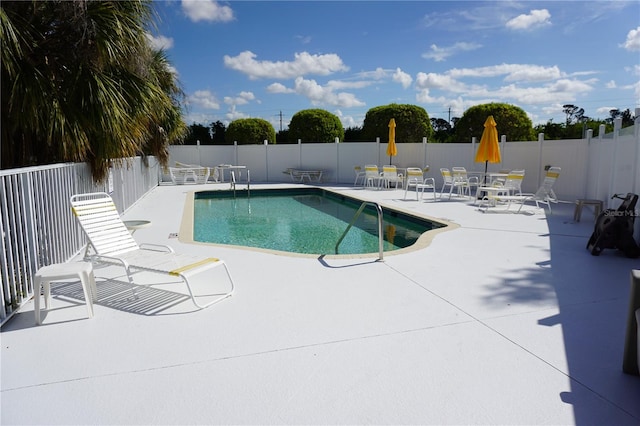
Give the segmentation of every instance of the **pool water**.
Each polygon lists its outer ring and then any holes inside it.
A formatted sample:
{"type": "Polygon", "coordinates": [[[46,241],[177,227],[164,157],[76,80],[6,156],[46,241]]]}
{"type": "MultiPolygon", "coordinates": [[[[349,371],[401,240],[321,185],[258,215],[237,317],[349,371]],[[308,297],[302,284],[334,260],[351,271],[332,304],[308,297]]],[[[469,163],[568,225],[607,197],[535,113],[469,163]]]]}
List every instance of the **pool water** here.
{"type": "MultiPolygon", "coordinates": [[[[229,191],[209,191],[196,193],[194,204],[194,241],[253,247],[288,252],[307,254],[335,254],[335,246],[362,202],[317,188],[309,189],[252,191],[249,199],[246,192],[239,192],[235,198],[229,191]]],[[[391,251],[410,246],[425,232],[446,225],[405,215],[383,208],[384,251],[391,251]]],[[[340,244],[338,254],[361,254],[378,252],[378,237],[377,214],[375,208],[367,206],[340,244]]]]}

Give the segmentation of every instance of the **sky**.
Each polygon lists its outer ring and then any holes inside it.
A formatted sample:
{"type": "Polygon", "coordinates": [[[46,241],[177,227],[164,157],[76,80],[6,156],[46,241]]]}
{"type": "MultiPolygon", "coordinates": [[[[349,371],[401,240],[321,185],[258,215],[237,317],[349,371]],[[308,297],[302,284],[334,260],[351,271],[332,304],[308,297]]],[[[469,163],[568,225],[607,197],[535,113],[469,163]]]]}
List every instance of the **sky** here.
{"type": "Polygon", "coordinates": [[[165,50],[186,95],[185,116],[188,124],[228,123],[239,118],[262,118],[272,123],[276,131],[287,128],[293,114],[304,109],[321,108],[338,116],[345,128],[361,126],[368,109],[393,103],[423,106],[431,118],[460,118],[466,109],[475,105],[498,101],[522,107],[534,124],[566,121],[563,105],[570,104],[584,109],[586,117],[608,119],[610,109],[631,110],[640,107],[640,1],[274,1],[154,0],[157,23],[148,36],[154,46],[165,50]]]}

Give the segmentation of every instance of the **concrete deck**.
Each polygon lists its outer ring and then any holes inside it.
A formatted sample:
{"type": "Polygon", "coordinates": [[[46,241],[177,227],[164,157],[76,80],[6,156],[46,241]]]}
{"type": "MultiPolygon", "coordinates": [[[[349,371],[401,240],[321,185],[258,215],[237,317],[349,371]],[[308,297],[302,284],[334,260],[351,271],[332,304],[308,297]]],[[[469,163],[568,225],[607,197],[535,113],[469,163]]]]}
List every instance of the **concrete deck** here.
{"type": "Polygon", "coordinates": [[[1,424],[618,424],[640,424],[640,377],[623,374],[622,363],[631,271],[640,267],[639,262],[609,249],[595,258],[584,247],[593,229],[592,210],[585,209],[580,223],[572,222],[573,204],[555,205],[552,217],[530,205],[523,214],[483,213],[464,201],[403,201],[401,190],[376,191],[346,188],[338,189],[395,207],[455,222],[460,227],[437,235],[428,247],[398,255],[386,254],[384,263],[374,259],[299,258],[227,247],[184,244],[169,235],[178,232],[186,193],[205,186],[159,186],[128,211],[123,219],[151,219],[152,225],[133,234],[137,241],[168,244],[181,252],[206,253],[226,260],[237,286],[233,297],[198,312],[188,298],[173,293],[166,277],[137,273],[136,280],[158,284],[140,289],[138,301],[132,300],[120,269],[97,268],[99,298],[93,319],[87,319],[80,284],[73,282],[52,286],[54,308],[44,314],[42,326],[35,326],[32,301],[1,329],[1,424]]]}

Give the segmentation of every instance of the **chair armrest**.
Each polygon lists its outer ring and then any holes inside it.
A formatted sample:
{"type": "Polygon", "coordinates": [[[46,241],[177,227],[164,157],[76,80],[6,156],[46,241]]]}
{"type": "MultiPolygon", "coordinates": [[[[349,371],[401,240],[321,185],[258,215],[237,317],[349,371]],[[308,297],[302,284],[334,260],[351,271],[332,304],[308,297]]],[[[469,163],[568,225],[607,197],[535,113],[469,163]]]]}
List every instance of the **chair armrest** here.
{"type": "Polygon", "coordinates": [[[151,251],[168,252],[174,252],[173,248],[169,247],[171,246],[146,243],[140,243],[139,245],[140,249],[145,250],[151,251]]]}

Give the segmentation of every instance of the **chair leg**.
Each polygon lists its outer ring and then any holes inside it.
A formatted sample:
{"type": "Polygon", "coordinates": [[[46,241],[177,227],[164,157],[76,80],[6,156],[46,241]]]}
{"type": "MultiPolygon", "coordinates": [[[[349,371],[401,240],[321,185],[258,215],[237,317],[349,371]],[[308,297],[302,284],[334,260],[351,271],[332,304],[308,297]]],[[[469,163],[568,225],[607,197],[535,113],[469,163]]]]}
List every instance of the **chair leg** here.
{"type": "Polygon", "coordinates": [[[36,277],[34,284],[34,310],[36,326],[41,324],[41,311],[40,313],[41,308],[40,303],[41,305],[41,298],[42,282],[39,277],[36,277]]]}
{"type": "Polygon", "coordinates": [[[91,319],[94,315],[93,306],[93,298],[94,300],[93,291],[93,287],[96,285],[91,283],[91,274],[81,273],[80,278],[87,307],[88,315],[91,319]]]}

